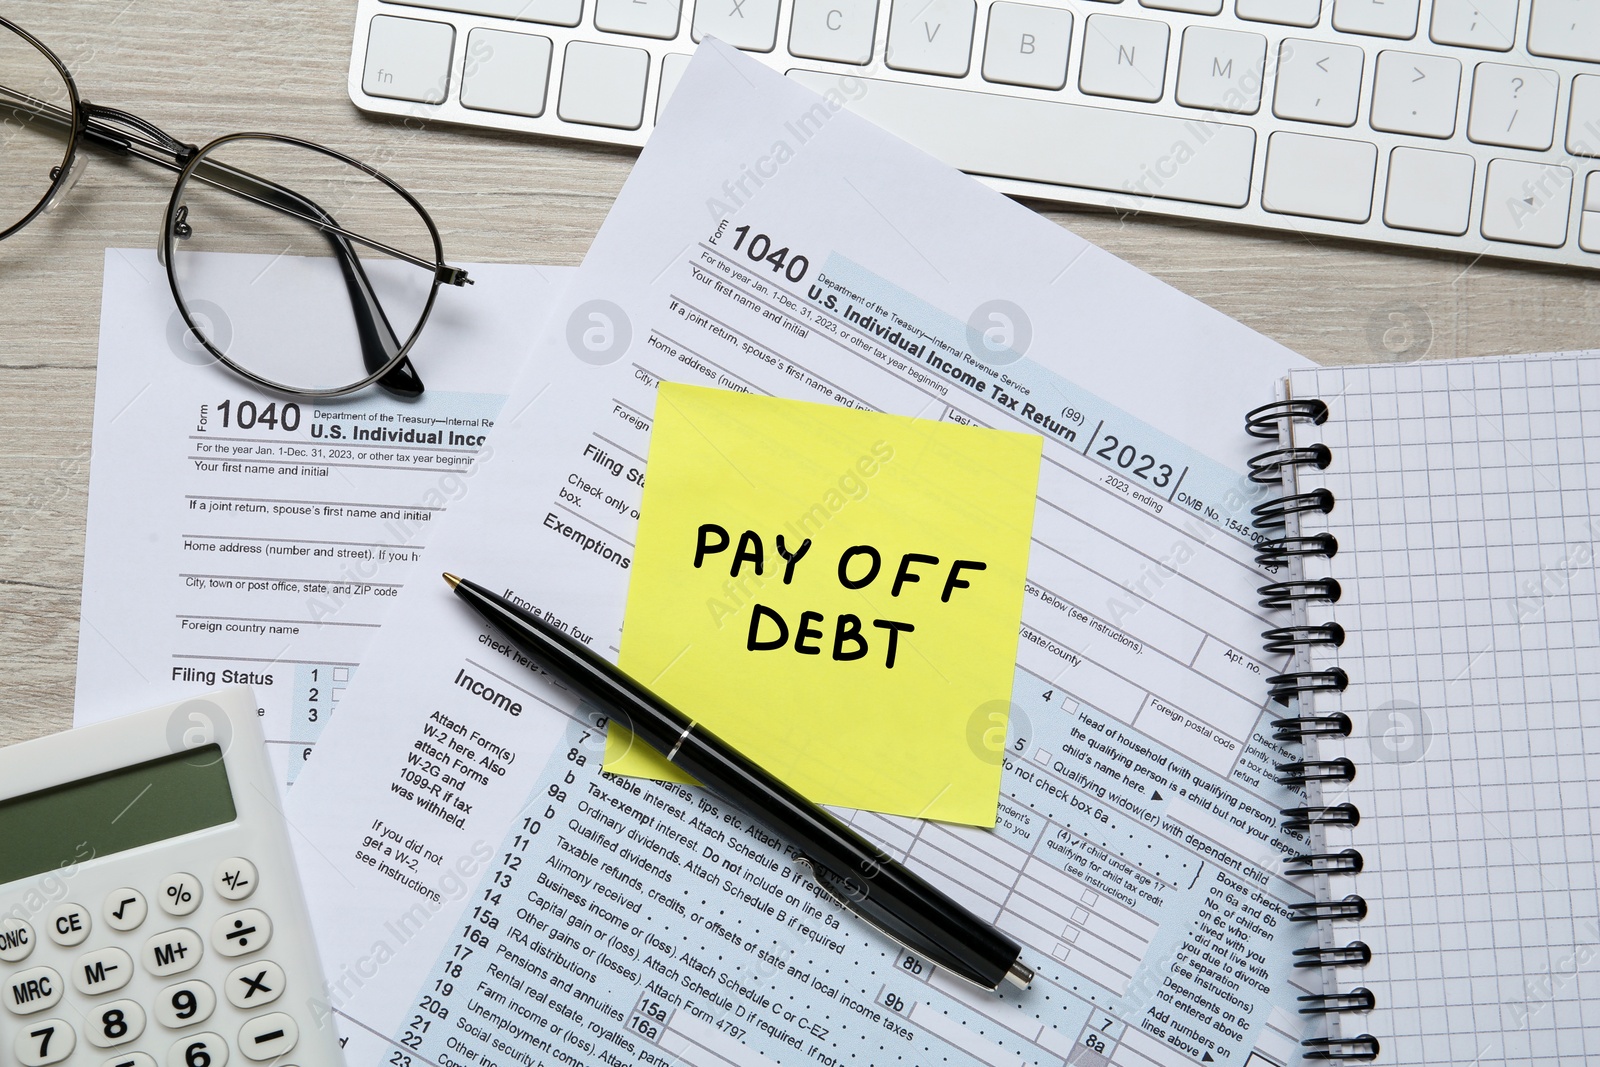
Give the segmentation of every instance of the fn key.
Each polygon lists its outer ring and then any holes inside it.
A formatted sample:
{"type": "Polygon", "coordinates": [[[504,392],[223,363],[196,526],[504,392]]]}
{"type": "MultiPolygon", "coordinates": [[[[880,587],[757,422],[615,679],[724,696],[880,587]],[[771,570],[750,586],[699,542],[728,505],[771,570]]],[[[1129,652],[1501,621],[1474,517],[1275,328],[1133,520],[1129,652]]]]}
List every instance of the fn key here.
{"type": "Polygon", "coordinates": [[[444,103],[448,95],[455,30],[451,24],[390,16],[375,16],[370,25],[362,88],[370,96],[432,104],[444,103]]]}

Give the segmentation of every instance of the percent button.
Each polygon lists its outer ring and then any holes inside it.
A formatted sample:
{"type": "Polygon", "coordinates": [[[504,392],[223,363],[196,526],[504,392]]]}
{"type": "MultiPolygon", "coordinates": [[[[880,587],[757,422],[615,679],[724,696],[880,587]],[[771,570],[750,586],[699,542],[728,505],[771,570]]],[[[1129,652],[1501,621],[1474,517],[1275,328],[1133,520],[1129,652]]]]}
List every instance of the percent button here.
{"type": "Polygon", "coordinates": [[[212,928],[211,939],[215,950],[224,957],[235,957],[254,952],[266,946],[271,939],[272,925],[267,915],[258,909],[247,909],[226,915],[219,919],[212,928]]]}
{"type": "Polygon", "coordinates": [[[201,882],[194,875],[186,873],[175,873],[166,877],[161,884],[158,895],[158,902],[163,911],[174,917],[186,916],[196,910],[200,903],[202,892],[201,882]]]}

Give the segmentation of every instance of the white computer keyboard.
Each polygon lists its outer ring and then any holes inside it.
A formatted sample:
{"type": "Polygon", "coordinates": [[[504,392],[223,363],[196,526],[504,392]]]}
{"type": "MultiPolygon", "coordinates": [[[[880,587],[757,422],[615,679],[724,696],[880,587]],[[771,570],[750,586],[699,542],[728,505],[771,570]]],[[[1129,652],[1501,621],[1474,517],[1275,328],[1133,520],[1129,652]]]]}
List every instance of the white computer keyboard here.
{"type": "Polygon", "coordinates": [[[873,121],[1010,193],[1049,200],[1555,264],[1600,267],[1600,0],[1064,0],[1029,4],[1001,0],[360,0],[349,81],[351,99],[367,111],[625,145],[642,145],[699,39],[713,34],[820,92],[832,90],[873,121]]]}

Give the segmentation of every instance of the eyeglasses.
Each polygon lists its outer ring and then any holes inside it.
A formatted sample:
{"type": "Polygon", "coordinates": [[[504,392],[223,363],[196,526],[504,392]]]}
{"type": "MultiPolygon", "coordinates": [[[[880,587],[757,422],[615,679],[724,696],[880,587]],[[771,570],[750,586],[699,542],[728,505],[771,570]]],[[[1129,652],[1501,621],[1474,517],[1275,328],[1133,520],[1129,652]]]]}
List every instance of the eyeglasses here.
{"type": "Polygon", "coordinates": [[[472,284],[465,271],[445,264],[438,228],[416,198],[377,169],[331,149],[299,138],[261,133],[232,133],[201,147],[181,142],[136,115],[82,101],[70,72],[56,55],[20,27],[0,16],[0,241],[56,207],[82,173],[84,144],[153,163],[178,174],[157,244],[176,304],[193,340],[238,375],[267,388],[304,397],[333,397],[375,384],[398,397],[417,397],[424,387],[407,356],[430,316],[440,285],[472,284]]]}

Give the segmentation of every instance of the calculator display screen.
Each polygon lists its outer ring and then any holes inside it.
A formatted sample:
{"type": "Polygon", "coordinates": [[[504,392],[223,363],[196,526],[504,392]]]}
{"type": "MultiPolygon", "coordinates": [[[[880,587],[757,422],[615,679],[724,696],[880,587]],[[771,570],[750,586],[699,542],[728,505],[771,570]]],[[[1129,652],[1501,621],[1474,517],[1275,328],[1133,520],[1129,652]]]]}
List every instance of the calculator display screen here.
{"type": "Polygon", "coordinates": [[[231,821],[237,818],[220,746],[212,744],[0,802],[0,885],[231,821]]]}

